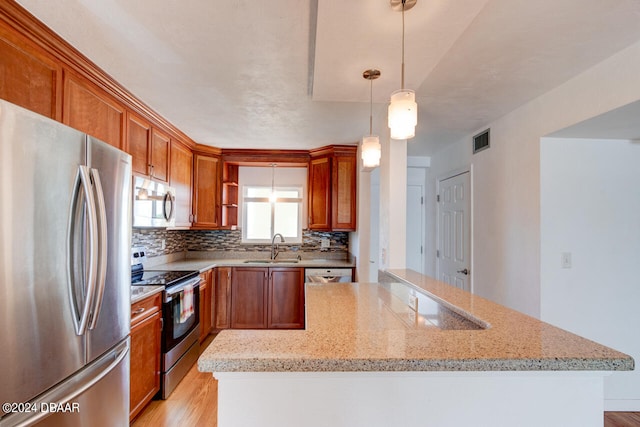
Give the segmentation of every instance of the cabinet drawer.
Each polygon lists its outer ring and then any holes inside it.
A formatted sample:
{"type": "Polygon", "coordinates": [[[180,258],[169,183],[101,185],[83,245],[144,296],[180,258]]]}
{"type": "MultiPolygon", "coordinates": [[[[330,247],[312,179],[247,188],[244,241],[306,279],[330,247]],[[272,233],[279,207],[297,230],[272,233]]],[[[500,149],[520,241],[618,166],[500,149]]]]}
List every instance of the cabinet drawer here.
{"type": "Polygon", "coordinates": [[[160,292],[142,300],[135,303],[131,305],[131,326],[134,326],[149,316],[161,310],[162,299],[162,293],[160,292]]]}

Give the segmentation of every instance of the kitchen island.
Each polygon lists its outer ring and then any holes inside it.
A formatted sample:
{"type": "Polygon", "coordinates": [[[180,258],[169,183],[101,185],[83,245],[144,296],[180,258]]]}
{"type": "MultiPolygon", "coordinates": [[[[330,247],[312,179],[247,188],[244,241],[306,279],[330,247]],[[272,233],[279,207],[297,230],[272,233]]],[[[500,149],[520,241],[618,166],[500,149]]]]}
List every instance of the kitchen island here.
{"type": "Polygon", "coordinates": [[[446,426],[473,425],[529,425],[602,426],[603,406],[603,379],[611,370],[633,370],[634,362],[631,357],[522,314],[409,270],[393,270],[388,273],[398,281],[394,284],[367,283],[306,285],[306,330],[292,331],[223,330],[200,358],[198,364],[200,371],[212,372],[219,382],[218,423],[222,426],[298,426],[361,426],[431,425],[446,426]]]}

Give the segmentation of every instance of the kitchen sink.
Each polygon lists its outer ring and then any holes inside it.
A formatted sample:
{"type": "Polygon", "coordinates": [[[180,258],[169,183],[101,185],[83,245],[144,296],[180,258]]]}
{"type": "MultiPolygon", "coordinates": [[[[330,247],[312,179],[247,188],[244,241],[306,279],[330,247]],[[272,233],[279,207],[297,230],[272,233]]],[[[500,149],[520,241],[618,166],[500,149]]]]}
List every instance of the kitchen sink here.
{"type": "Polygon", "coordinates": [[[262,264],[284,263],[297,263],[300,261],[296,259],[290,260],[284,260],[286,259],[279,260],[261,259],[259,260],[246,260],[243,262],[249,264],[253,263],[262,264]]]}

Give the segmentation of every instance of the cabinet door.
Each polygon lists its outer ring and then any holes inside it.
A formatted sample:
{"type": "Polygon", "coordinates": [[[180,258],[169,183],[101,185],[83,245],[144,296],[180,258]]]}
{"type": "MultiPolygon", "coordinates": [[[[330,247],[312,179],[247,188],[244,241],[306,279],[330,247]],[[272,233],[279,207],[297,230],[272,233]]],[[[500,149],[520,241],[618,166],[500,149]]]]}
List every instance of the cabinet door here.
{"type": "Polygon", "coordinates": [[[60,120],[61,109],[59,104],[62,72],[60,66],[38,49],[35,45],[13,30],[7,27],[5,23],[1,21],[0,26],[0,98],[50,118],[60,120]]]}
{"type": "Polygon", "coordinates": [[[308,228],[315,230],[329,230],[331,227],[331,157],[320,157],[322,158],[312,159],[309,164],[309,173],[308,192],[309,204],[308,208],[309,212],[309,219],[308,228]]]}
{"type": "Polygon", "coordinates": [[[132,172],[135,173],[148,176],[150,173],[151,165],[149,161],[149,146],[151,131],[151,127],[150,123],[134,114],[128,112],[127,117],[127,127],[126,150],[132,157],[132,172]]]}
{"type": "Polygon", "coordinates": [[[150,159],[151,169],[150,173],[151,177],[157,180],[165,182],[169,182],[169,162],[170,140],[169,136],[158,130],[159,129],[152,128],[150,150],[150,159]]]}
{"type": "Polygon", "coordinates": [[[220,224],[220,190],[220,159],[215,156],[196,154],[194,161],[194,196],[193,200],[194,206],[194,227],[205,228],[218,228],[220,224]]]}
{"type": "Polygon", "coordinates": [[[268,268],[242,267],[235,267],[232,274],[231,299],[231,328],[242,329],[257,329],[266,328],[267,324],[268,268]]]}
{"type": "Polygon", "coordinates": [[[140,413],[145,406],[160,389],[161,330],[162,326],[161,311],[158,309],[151,315],[138,322],[131,328],[130,371],[130,420],[140,413]]]}
{"type": "Polygon", "coordinates": [[[125,108],[88,82],[65,71],[64,80],[63,115],[63,123],[95,137],[117,148],[124,149],[123,133],[125,118],[125,108]]]}
{"type": "Polygon", "coordinates": [[[282,328],[297,329],[304,328],[304,268],[292,268],[282,267],[282,268],[270,268],[268,315],[268,328],[282,328]]]}
{"type": "Polygon", "coordinates": [[[229,267],[218,267],[216,273],[214,303],[214,325],[215,329],[223,329],[230,328],[231,298],[231,281],[232,269],[229,267]]]}
{"type": "Polygon", "coordinates": [[[191,226],[192,212],[192,182],[193,160],[193,154],[187,147],[176,141],[172,141],[170,153],[170,186],[174,188],[176,200],[175,227],[187,227],[191,226]]]}
{"type": "Polygon", "coordinates": [[[212,306],[211,295],[211,284],[209,279],[210,275],[210,270],[200,275],[201,279],[199,304],[200,314],[200,333],[199,340],[201,344],[207,337],[211,331],[211,310],[212,306]]]}
{"type": "Polygon", "coordinates": [[[355,154],[336,154],[333,159],[332,176],[332,230],[337,231],[356,231],[356,203],[357,199],[356,188],[356,178],[357,158],[355,154]]]}

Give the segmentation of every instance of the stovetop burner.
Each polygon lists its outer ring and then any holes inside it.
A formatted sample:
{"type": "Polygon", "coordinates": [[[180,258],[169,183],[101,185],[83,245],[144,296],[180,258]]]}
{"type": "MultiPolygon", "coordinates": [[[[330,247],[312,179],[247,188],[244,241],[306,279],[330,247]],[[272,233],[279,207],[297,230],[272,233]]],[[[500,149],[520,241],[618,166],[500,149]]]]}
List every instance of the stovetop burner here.
{"type": "Polygon", "coordinates": [[[182,281],[199,275],[199,271],[172,271],[150,270],[144,270],[146,271],[132,272],[132,286],[159,285],[169,287],[182,281]]]}

